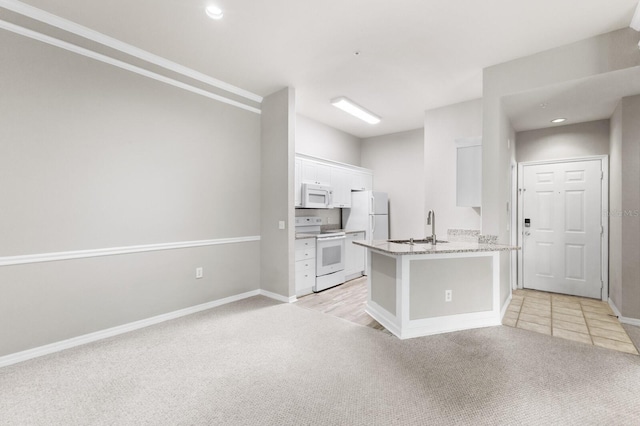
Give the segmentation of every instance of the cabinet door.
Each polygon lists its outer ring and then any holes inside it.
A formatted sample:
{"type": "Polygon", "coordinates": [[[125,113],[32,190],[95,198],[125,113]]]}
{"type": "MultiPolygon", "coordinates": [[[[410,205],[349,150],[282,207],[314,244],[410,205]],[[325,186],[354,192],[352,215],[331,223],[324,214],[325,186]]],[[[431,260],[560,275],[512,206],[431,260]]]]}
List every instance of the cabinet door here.
{"type": "MultiPolygon", "coordinates": [[[[352,244],[354,252],[353,254],[354,260],[353,267],[356,272],[364,272],[365,268],[365,260],[366,250],[364,247],[352,244]]],[[[353,241],[361,241],[365,239],[365,232],[353,233],[353,241]]]]}
{"type": "Polygon", "coordinates": [[[352,179],[351,190],[373,190],[373,178],[371,174],[363,172],[358,171],[354,171],[352,175],[352,179]]]}
{"type": "Polygon", "coordinates": [[[357,233],[351,233],[346,235],[345,254],[345,276],[352,279],[362,275],[365,269],[365,248],[354,244],[352,241],[365,240],[365,232],[359,232],[357,233]]]}
{"type": "Polygon", "coordinates": [[[456,175],[457,179],[456,186],[456,205],[462,207],[480,207],[481,203],[482,173],[482,147],[479,145],[475,146],[457,147],[457,164],[456,175]]]}
{"type": "Polygon", "coordinates": [[[334,167],[331,172],[331,186],[333,189],[333,206],[339,208],[347,208],[351,206],[351,172],[345,169],[334,167]]]}
{"type": "Polygon", "coordinates": [[[331,166],[322,164],[307,160],[301,158],[301,168],[302,182],[320,185],[327,185],[327,186],[331,184],[331,166]]]}
{"type": "Polygon", "coordinates": [[[295,159],[295,177],[294,196],[295,204],[294,202],[295,207],[302,207],[302,159],[295,159]]]}
{"type": "Polygon", "coordinates": [[[345,249],[345,276],[349,276],[354,273],[355,269],[355,253],[354,249],[355,245],[351,243],[354,241],[354,234],[346,234],[345,249]]]}

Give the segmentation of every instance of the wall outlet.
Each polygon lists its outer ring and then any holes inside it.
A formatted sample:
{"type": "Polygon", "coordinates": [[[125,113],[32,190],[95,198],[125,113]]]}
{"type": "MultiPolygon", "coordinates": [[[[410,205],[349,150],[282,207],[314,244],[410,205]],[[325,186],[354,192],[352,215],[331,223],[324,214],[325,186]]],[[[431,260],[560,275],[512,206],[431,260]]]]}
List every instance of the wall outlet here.
{"type": "Polygon", "coordinates": [[[452,290],[445,290],[445,301],[447,302],[451,302],[452,300],[452,290]]]}
{"type": "Polygon", "coordinates": [[[202,267],[198,267],[197,269],[196,267],[196,279],[200,279],[203,278],[203,269],[202,267]]]}

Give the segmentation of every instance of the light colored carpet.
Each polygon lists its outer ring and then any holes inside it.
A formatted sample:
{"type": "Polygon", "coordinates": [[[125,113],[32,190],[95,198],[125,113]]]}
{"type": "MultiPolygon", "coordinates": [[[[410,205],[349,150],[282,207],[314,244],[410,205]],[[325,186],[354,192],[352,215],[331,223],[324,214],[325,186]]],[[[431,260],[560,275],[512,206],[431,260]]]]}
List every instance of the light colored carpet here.
{"type": "Polygon", "coordinates": [[[635,346],[638,350],[640,353],[640,327],[628,324],[622,324],[622,326],[625,330],[635,346]]]}
{"type": "Polygon", "coordinates": [[[256,297],[152,327],[5,368],[0,369],[0,425],[338,425],[575,424],[638,424],[640,413],[640,357],[503,326],[445,334],[402,341],[385,333],[303,308],[256,297]]]}

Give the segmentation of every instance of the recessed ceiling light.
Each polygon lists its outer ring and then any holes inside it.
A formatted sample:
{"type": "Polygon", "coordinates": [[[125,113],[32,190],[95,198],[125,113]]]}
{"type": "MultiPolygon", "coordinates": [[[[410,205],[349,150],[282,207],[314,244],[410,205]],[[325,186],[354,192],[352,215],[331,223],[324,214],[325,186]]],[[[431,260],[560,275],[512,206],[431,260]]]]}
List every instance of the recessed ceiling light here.
{"type": "Polygon", "coordinates": [[[223,11],[219,8],[217,6],[211,5],[205,9],[206,13],[210,18],[218,20],[222,18],[223,16],[223,11]]]}
{"type": "Polygon", "coordinates": [[[553,123],[561,123],[567,120],[565,119],[567,118],[557,118],[550,121],[553,123]]]}
{"type": "Polygon", "coordinates": [[[380,117],[379,117],[362,107],[356,104],[352,101],[344,97],[339,97],[331,100],[331,104],[340,109],[370,124],[376,124],[381,121],[380,117]]]}

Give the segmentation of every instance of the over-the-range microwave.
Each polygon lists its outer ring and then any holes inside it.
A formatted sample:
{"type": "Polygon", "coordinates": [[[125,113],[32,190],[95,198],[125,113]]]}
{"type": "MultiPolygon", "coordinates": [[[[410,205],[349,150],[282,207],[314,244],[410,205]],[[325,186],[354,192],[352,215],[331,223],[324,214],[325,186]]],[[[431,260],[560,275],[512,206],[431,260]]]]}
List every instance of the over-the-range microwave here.
{"type": "Polygon", "coordinates": [[[327,186],[312,184],[307,184],[303,183],[302,188],[302,206],[305,208],[333,208],[333,190],[331,187],[327,186]]]}

